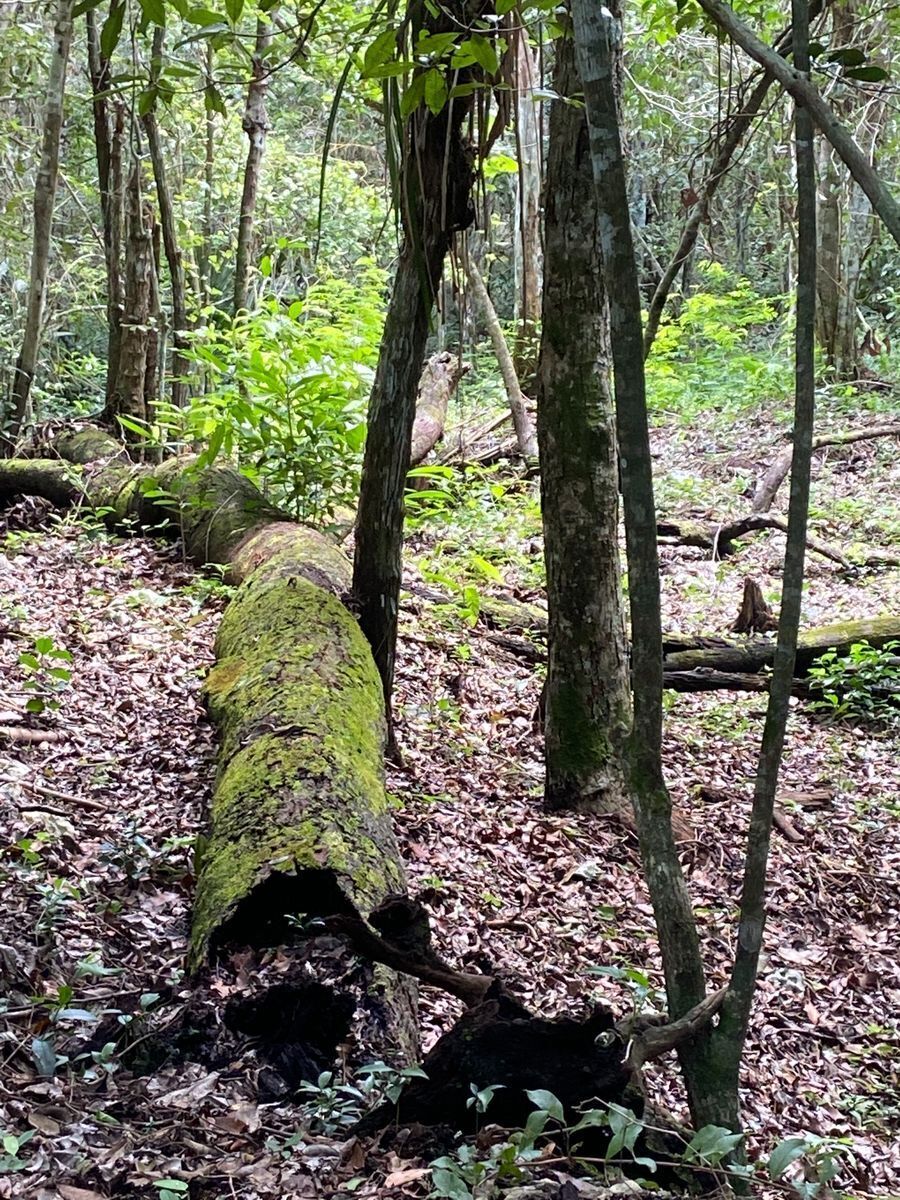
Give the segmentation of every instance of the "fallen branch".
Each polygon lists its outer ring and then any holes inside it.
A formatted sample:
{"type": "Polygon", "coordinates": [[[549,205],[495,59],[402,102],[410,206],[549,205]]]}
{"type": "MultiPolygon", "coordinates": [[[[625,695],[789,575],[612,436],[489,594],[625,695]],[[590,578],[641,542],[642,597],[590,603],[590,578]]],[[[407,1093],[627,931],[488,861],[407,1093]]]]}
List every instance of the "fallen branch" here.
{"type": "Polygon", "coordinates": [[[723,988],[707,996],[680,1018],[672,1022],[640,1025],[640,1018],[631,1018],[617,1026],[617,1033],[629,1039],[627,1062],[635,1069],[639,1069],[644,1063],[652,1061],[676,1048],[692,1037],[711,1020],[721,1008],[727,989],[723,988]]]}
{"type": "Polygon", "coordinates": [[[415,467],[423,461],[443,436],[449,402],[460,381],[470,368],[468,364],[461,362],[458,356],[444,351],[435,354],[427,361],[420,378],[415,417],[412,434],[410,466],[415,467]]]}
{"type": "MultiPolygon", "coordinates": [[[[752,512],[755,514],[768,512],[780,487],[790,471],[792,452],[790,446],[779,454],[757,485],[752,501],[752,512]]],[[[861,429],[817,435],[813,440],[813,450],[831,446],[842,446],[860,441],[888,437],[900,437],[900,425],[890,424],[861,429]]]]}

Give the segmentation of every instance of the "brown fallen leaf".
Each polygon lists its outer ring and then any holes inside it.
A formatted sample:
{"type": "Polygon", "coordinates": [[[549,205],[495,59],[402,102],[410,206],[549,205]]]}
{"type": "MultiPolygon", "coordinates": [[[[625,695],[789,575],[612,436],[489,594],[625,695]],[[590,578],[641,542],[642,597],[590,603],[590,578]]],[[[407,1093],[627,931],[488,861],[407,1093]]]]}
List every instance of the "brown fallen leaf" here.
{"type": "Polygon", "coordinates": [[[395,1187],[418,1180],[422,1178],[430,1173],[430,1168],[409,1168],[392,1172],[385,1178],[385,1187],[395,1187]]]}
{"type": "Polygon", "coordinates": [[[90,1189],[87,1189],[72,1185],[63,1184],[59,1184],[57,1188],[60,1197],[64,1200],[105,1200],[102,1194],[90,1189]]]}

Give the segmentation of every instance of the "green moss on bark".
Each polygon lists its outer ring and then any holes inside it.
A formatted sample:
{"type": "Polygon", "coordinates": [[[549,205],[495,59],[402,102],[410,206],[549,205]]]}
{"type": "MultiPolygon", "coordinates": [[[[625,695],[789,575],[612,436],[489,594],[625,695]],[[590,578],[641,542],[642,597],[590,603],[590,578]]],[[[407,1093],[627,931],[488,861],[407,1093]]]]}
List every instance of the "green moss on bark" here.
{"type": "Polygon", "coordinates": [[[367,913],[389,893],[404,888],[384,787],[382,762],[385,727],[380,682],[366,642],[353,618],[336,598],[302,578],[255,575],[243,586],[225,613],[217,642],[218,663],[206,682],[208,706],[221,734],[220,770],[211,811],[211,834],[200,864],[192,943],[192,962],[199,965],[217,934],[241,906],[252,905],[254,892],[275,872],[331,871],[341,891],[356,908],[367,913]]]}

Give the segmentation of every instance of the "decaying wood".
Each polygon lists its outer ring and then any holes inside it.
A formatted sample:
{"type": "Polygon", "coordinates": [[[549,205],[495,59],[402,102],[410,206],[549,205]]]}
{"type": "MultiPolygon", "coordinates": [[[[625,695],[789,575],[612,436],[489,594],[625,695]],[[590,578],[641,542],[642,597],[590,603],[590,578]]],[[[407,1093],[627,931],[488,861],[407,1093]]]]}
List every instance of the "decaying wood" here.
{"type": "MultiPolygon", "coordinates": [[[[298,525],[264,499],[249,481],[226,465],[199,469],[193,459],[173,459],[159,465],[136,466],[122,460],[119,441],[90,429],[60,442],[82,464],[89,451],[95,460],[80,465],[60,460],[7,460],[0,464],[0,498],[31,491],[62,503],[79,503],[105,509],[112,525],[131,519],[181,536],[187,556],[198,565],[213,562],[226,565],[237,590],[223,617],[216,645],[216,661],[204,688],[220,738],[217,778],[212,799],[208,837],[199,839],[190,964],[194,972],[232,945],[258,947],[283,941],[292,919],[302,914],[367,913],[406,885],[384,790],[383,763],[385,725],[381,686],[370,652],[355,619],[338,598],[350,588],[350,564],[338,546],[322,535],[298,525]]],[[[415,1043],[416,1017],[413,985],[383,971],[379,998],[391,1043],[408,1055],[415,1043]]]]}
{"type": "MultiPolygon", "coordinates": [[[[780,487],[790,471],[792,452],[792,447],[788,446],[777,457],[757,484],[752,501],[752,512],[756,514],[768,512],[780,487]]],[[[888,437],[900,437],[900,425],[894,423],[853,430],[816,435],[813,440],[813,449],[818,450],[826,447],[847,445],[860,441],[888,437]]]]}
{"type": "Polygon", "coordinates": [[[765,601],[759,582],[747,576],[744,582],[743,596],[737,617],[731,628],[733,632],[742,634],[763,633],[777,629],[777,622],[770,605],[765,601]]]}
{"type": "Polygon", "coordinates": [[[421,375],[412,435],[410,465],[414,467],[422,463],[443,436],[449,402],[459,382],[470,369],[469,364],[461,362],[458,356],[446,351],[435,353],[427,362],[421,375]]]}

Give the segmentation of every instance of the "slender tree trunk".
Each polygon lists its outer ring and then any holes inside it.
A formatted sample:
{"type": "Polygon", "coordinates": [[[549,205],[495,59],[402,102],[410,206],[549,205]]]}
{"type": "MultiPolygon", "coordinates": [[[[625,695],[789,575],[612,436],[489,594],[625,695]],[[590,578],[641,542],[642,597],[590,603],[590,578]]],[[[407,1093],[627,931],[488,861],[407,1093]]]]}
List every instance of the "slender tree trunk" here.
{"type": "Polygon", "coordinates": [[[516,372],[519,377],[532,379],[535,368],[535,339],[541,318],[542,268],[541,216],[542,142],[540,123],[541,110],[533,95],[540,81],[536,52],[529,46],[527,28],[520,26],[514,34],[516,53],[516,146],[518,162],[516,205],[516,232],[513,255],[516,300],[515,305],[517,328],[515,352],[516,372]]]}
{"type": "MultiPolygon", "coordinates": [[[[799,103],[795,111],[796,153],[798,196],[798,252],[794,435],[788,531],[777,642],[748,835],[735,963],[714,1039],[720,1068],[728,1075],[728,1092],[736,1097],[741,1058],[755,990],[766,915],[767,866],[777,785],[787,724],[799,630],[804,572],[814,416],[815,374],[814,360],[817,258],[816,235],[816,189],[813,121],[807,109],[799,103]]],[[[793,0],[795,68],[804,75],[809,73],[808,20],[805,0],[793,0]]],[[[739,1115],[736,1109],[730,1124],[738,1129],[739,1115]]]]}
{"type": "Polygon", "coordinates": [[[98,30],[94,10],[86,12],[89,75],[91,80],[94,135],[100,194],[106,272],[107,358],[105,397],[107,409],[110,404],[117,376],[121,334],[121,322],[124,303],[124,289],[121,268],[123,212],[122,173],[122,147],[124,139],[124,105],[117,99],[111,108],[108,92],[110,85],[109,63],[101,54],[98,30]]]}
{"type": "Polygon", "coordinates": [[[630,693],[618,546],[618,485],[614,407],[610,387],[610,340],[596,201],[584,110],[570,102],[580,90],[571,38],[557,41],[553,90],[558,98],[551,105],[545,204],[544,298],[538,378],[538,428],[548,607],[548,669],[544,695],[545,733],[545,804],[549,809],[582,808],[611,813],[629,802],[623,749],[630,721],[630,693]]]}
{"type": "MultiPolygon", "coordinates": [[[[113,420],[120,415],[140,422],[148,419],[145,390],[151,326],[154,269],[153,256],[152,213],[142,196],[139,162],[132,167],[126,193],[126,244],[125,301],[118,371],[109,415],[113,420]]],[[[126,428],[125,433],[129,440],[135,441],[139,435],[126,428]]]]}
{"type": "Polygon", "coordinates": [[[272,41],[272,26],[264,17],[257,21],[255,45],[252,60],[252,76],[248,89],[243,119],[243,128],[250,140],[243,180],[233,295],[233,315],[247,308],[254,222],[261,168],[269,125],[266,105],[269,77],[266,57],[272,41]]]}
{"type": "MultiPolygon", "coordinates": [[[[164,156],[155,106],[145,114],[142,120],[147,136],[153,170],[163,243],[170,279],[172,298],[172,337],[173,345],[171,399],[173,404],[180,407],[185,404],[188,396],[187,376],[190,366],[185,354],[189,329],[187,310],[185,274],[182,256],[178,243],[175,214],[171,191],[167,179],[164,156]]],[[[151,71],[151,88],[157,82],[160,71],[165,30],[158,26],[154,32],[151,71]]]]}
{"type": "MultiPolygon", "coordinates": [[[[469,226],[474,214],[471,199],[473,176],[471,153],[461,129],[472,109],[472,95],[449,98],[437,114],[421,103],[411,114],[404,127],[400,188],[404,236],[382,339],[378,367],[369,403],[367,435],[357,518],[353,585],[361,626],[371,646],[382,681],[389,724],[391,753],[395,753],[391,711],[402,566],[404,499],[417,394],[432,310],[453,234],[469,226]]],[[[410,3],[409,12],[413,37],[421,31],[464,33],[457,15],[437,8],[436,15],[416,3],[410,3]]],[[[470,68],[453,71],[453,84],[464,84],[474,76],[470,68]]],[[[463,15],[477,17],[490,7],[479,2],[463,15]]]]}
{"type": "Polygon", "coordinates": [[[73,0],[59,0],[55,18],[53,47],[48,82],[41,149],[34,190],[33,213],[34,227],[29,287],[22,344],[16,364],[12,394],[12,415],[13,429],[16,433],[31,420],[30,394],[41,340],[46,297],[54,206],[59,168],[59,154],[63,115],[67,65],[73,32],[73,0]]]}
{"type": "Polygon", "coordinates": [[[538,452],[537,442],[531,418],[528,412],[513,359],[497,314],[484,281],[473,256],[469,254],[466,259],[466,271],[477,305],[481,309],[503,379],[520,454],[527,460],[536,460],[538,452]]]}
{"type": "MultiPolygon", "coordinates": [[[[705,980],[695,920],[675,844],[671,802],[663,777],[661,757],[663,668],[658,553],[643,360],[640,292],[631,231],[615,84],[621,59],[621,28],[619,20],[593,0],[571,0],[577,61],[585,98],[609,304],[621,486],[625,522],[632,637],[633,721],[628,744],[629,781],[645,875],[651,896],[662,956],[670,1014],[680,1018],[705,996],[705,980]]],[[[723,1109],[723,1099],[710,1088],[713,1071],[708,1032],[700,1034],[680,1052],[692,1115],[698,1127],[716,1120],[723,1109]]]]}

